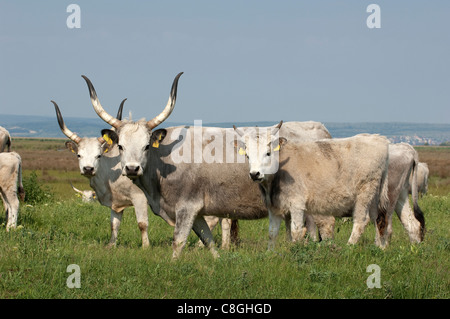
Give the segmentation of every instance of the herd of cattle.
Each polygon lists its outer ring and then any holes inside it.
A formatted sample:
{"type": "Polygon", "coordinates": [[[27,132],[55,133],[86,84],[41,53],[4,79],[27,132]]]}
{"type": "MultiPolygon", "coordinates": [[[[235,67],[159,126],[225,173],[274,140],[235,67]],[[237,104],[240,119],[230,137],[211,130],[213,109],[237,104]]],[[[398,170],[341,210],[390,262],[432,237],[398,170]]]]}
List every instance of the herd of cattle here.
{"type": "MultiPolygon", "coordinates": [[[[308,232],[312,239],[333,239],[335,217],[352,217],[353,227],[348,243],[355,245],[370,220],[376,225],[375,244],[383,249],[387,246],[392,232],[392,215],[395,210],[412,243],[423,241],[425,232],[425,218],[418,204],[418,194],[427,192],[428,166],[424,163],[419,163],[418,154],[408,143],[392,144],[383,136],[372,134],[361,134],[351,137],[333,139],[323,124],[316,122],[281,122],[276,126],[265,128],[252,127],[228,128],[185,126],[154,130],[173,113],[180,73],[174,78],[168,102],[161,113],[149,121],[122,120],[123,100],[115,117],[105,111],[90,80],[84,76],[94,110],[112,128],[102,130],[100,137],[92,138],[80,137],[66,126],[57,103],[53,101],[60,130],[70,139],[65,146],[78,156],[80,173],[88,178],[93,191],[81,191],[72,186],[86,201],[95,199],[111,209],[111,238],[108,246],[115,246],[124,209],[133,206],[142,238],[142,247],[148,247],[148,209],[174,227],[173,244],[173,258],[179,256],[192,229],[214,256],[218,256],[211,230],[220,220],[222,228],[222,249],[230,246],[231,234],[237,232],[237,219],[249,220],[269,217],[269,249],[274,247],[281,221],[285,222],[288,239],[292,241],[302,240],[308,232]],[[214,161],[201,156],[207,152],[214,153],[214,161]],[[185,160],[188,153],[191,160],[180,161],[181,151],[185,160]],[[408,195],[412,195],[412,208],[408,195]]],[[[6,230],[16,227],[19,207],[18,195],[23,198],[21,157],[11,150],[11,138],[8,132],[0,126],[0,190],[6,213],[6,230]]]]}

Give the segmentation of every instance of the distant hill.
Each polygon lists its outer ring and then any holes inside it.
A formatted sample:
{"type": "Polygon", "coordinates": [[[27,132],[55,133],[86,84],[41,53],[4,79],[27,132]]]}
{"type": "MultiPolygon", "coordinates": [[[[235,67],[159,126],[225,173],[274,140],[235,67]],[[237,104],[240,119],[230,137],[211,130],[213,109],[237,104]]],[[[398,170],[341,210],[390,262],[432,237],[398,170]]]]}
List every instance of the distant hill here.
{"type": "MultiPolygon", "coordinates": [[[[421,145],[425,144],[436,145],[450,141],[450,124],[431,124],[409,123],[396,123],[392,122],[384,123],[345,123],[325,122],[324,124],[327,128],[333,137],[347,137],[362,133],[375,133],[387,136],[393,142],[407,142],[413,145],[421,145]]],[[[55,117],[34,116],[0,115],[0,125],[6,128],[13,137],[30,137],[63,138],[65,137],[60,130],[55,117]]],[[[64,119],[67,126],[73,131],[82,137],[87,136],[98,136],[101,130],[108,127],[100,118],[84,118],[68,117],[64,119]]],[[[232,127],[232,125],[243,126],[268,126],[276,124],[276,122],[268,122],[247,122],[233,123],[229,122],[219,123],[203,123],[203,126],[228,127],[232,127]]],[[[193,125],[193,123],[182,123],[164,122],[161,127],[165,127],[183,125],[193,125]]]]}

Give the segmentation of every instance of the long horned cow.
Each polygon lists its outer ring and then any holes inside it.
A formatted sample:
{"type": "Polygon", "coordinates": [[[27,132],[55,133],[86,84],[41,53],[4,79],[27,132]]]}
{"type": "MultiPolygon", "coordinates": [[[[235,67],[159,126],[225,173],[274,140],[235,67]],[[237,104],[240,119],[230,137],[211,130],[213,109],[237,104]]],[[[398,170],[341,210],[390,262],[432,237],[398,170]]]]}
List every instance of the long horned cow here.
{"type": "MultiPolygon", "coordinates": [[[[66,142],[66,147],[77,155],[79,162],[80,173],[88,178],[91,186],[94,190],[98,200],[103,205],[111,208],[111,237],[108,246],[115,246],[124,209],[128,207],[134,206],[139,229],[141,230],[142,247],[149,247],[148,232],[148,213],[146,197],[139,187],[133,184],[131,180],[126,177],[121,175],[119,152],[112,142],[102,137],[94,138],[82,138],[68,128],[65,124],[59,108],[56,102],[51,101],[54,105],[59,126],[61,130],[71,141],[66,142]]],[[[118,118],[121,118],[123,105],[126,99],[124,99],[119,107],[118,118]]],[[[167,222],[173,226],[173,224],[169,218],[161,216],[167,222]]]]}
{"type": "MultiPolygon", "coordinates": [[[[152,211],[158,214],[166,213],[175,223],[173,242],[173,257],[178,258],[192,229],[214,256],[218,256],[211,232],[203,216],[213,216],[237,219],[255,219],[267,217],[267,210],[262,201],[257,185],[250,180],[244,155],[234,153],[234,147],[228,147],[227,141],[232,143],[235,134],[233,129],[184,126],[153,130],[171,115],[175,105],[178,81],[182,73],[178,73],[173,82],[169,99],[163,111],[150,121],[120,121],[108,114],[101,105],[91,81],[83,75],[89,90],[92,104],[97,114],[106,122],[114,127],[116,131],[103,130],[101,135],[108,134],[111,139],[118,144],[121,156],[122,173],[133,180],[144,191],[152,211]],[[209,162],[202,161],[179,161],[177,157],[182,149],[192,155],[196,145],[200,145],[200,151],[205,152],[213,141],[220,143],[224,140],[223,149],[218,148],[216,153],[222,153],[226,158],[229,154],[225,151],[229,150],[237,157],[232,162],[221,160],[209,162]]],[[[330,137],[329,133],[321,123],[313,122],[292,122],[279,134],[304,136],[322,134],[330,137]]]]}

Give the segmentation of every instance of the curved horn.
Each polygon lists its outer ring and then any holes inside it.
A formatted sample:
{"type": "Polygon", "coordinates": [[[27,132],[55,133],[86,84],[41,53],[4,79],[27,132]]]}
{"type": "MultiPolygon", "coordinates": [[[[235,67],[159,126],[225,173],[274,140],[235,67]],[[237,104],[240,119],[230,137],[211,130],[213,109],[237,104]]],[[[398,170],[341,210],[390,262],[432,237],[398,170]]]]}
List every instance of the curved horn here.
{"type": "Polygon", "coordinates": [[[180,72],[175,78],[173,82],[169,99],[163,111],[157,116],[151,120],[146,123],[150,130],[156,127],[166,120],[172,112],[174,108],[176,100],[177,90],[178,81],[183,72],[180,72]]]}
{"type": "Polygon", "coordinates": [[[121,103],[116,117],[120,122],[122,119],[122,115],[124,103],[127,99],[126,97],[121,103]]]}
{"type": "Polygon", "coordinates": [[[74,190],[75,191],[79,193],[81,193],[83,192],[73,186],[73,185],[70,181],[71,186],[74,190]]]}
{"type": "Polygon", "coordinates": [[[283,123],[282,119],[279,124],[275,127],[273,128],[271,134],[274,135],[278,132],[281,127],[283,123]]]}
{"type": "Polygon", "coordinates": [[[244,134],[244,133],[234,125],[233,126],[233,127],[237,134],[241,136],[242,138],[244,134]]]}
{"type": "Polygon", "coordinates": [[[92,105],[93,105],[94,109],[101,119],[102,119],[107,123],[115,128],[119,128],[121,125],[121,120],[119,120],[115,118],[106,112],[101,105],[101,104],[98,98],[95,90],[91,82],[86,76],[82,75],[88,86],[89,91],[92,105]]]}
{"type": "Polygon", "coordinates": [[[58,106],[57,103],[52,100],[51,101],[54,105],[58,122],[59,125],[61,130],[66,136],[77,144],[81,141],[81,138],[76,134],[67,128],[65,124],[58,106]]]}

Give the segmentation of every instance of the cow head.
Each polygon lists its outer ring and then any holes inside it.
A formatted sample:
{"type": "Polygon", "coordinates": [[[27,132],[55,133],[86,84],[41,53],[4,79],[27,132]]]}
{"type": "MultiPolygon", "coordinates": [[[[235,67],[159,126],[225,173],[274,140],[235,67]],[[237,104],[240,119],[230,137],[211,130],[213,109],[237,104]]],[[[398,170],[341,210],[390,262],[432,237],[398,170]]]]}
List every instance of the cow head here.
{"type": "Polygon", "coordinates": [[[106,122],[115,128],[115,132],[111,130],[103,130],[101,135],[105,135],[117,143],[121,156],[122,174],[132,179],[137,178],[142,175],[147,164],[148,153],[152,148],[159,147],[159,143],[163,140],[166,134],[166,129],[154,131],[152,130],[167,119],[174,109],[176,98],[178,81],[183,72],[181,72],[174,79],[169,99],[163,111],[157,116],[149,121],[135,121],[119,120],[113,117],[106,112],[101,105],[91,81],[87,77],[83,76],[88,86],[93,107],[97,114],[106,122]]]}
{"type": "Polygon", "coordinates": [[[238,135],[238,139],[235,143],[235,147],[238,148],[239,154],[245,154],[248,159],[249,165],[249,173],[252,180],[259,182],[266,180],[268,176],[275,174],[278,170],[278,156],[281,146],[286,142],[286,138],[280,138],[278,133],[282,124],[282,120],[277,126],[268,128],[258,128],[248,129],[244,132],[234,126],[233,127],[238,135]]]}
{"type": "Polygon", "coordinates": [[[95,191],[91,190],[85,190],[83,191],[78,189],[71,184],[72,189],[76,192],[78,196],[80,196],[83,202],[88,203],[93,202],[96,200],[96,196],[95,191]]]}
{"type": "MultiPolygon", "coordinates": [[[[102,156],[111,149],[114,142],[108,138],[101,137],[97,138],[82,138],[68,129],[65,124],[59,108],[56,102],[51,101],[54,105],[60,130],[71,140],[65,143],[67,148],[77,155],[79,163],[80,173],[88,177],[95,176],[99,166],[99,161],[102,156]]],[[[124,99],[119,108],[118,117],[121,117],[123,105],[126,99],[124,99]]]]}

